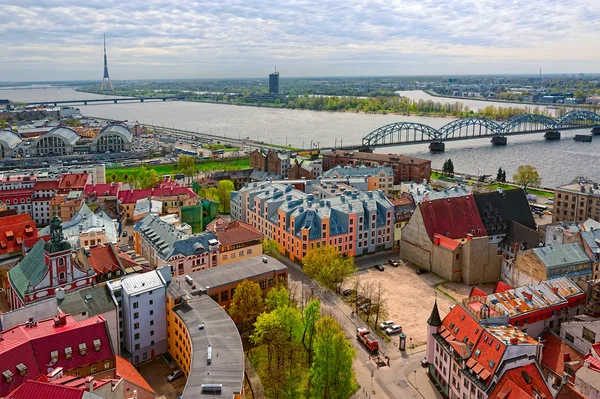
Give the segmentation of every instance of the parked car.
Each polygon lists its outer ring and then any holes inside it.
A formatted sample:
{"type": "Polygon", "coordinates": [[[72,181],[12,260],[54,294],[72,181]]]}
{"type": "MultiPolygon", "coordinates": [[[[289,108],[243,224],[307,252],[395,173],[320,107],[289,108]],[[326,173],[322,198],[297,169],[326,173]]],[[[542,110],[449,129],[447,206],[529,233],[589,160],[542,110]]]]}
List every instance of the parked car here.
{"type": "Polygon", "coordinates": [[[402,327],[399,325],[392,325],[392,326],[387,328],[385,331],[387,335],[390,335],[402,332],[402,327]]]}
{"type": "Polygon", "coordinates": [[[364,304],[370,304],[371,302],[371,300],[367,298],[361,296],[359,300],[357,300],[357,305],[360,306],[364,304]]]}
{"type": "Polygon", "coordinates": [[[419,267],[416,271],[417,274],[419,275],[428,273],[428,270],[420,268],[419,267]]]}
{"type": "Polygon", "coordinates": [[[180,370],[178,369],[176,370],[167,376],[167,380],[170,382],[171,382],[183,376],[183,372],[180,370]]]}
{"type": "Polygon", "coordinates": [[[359,310],[363,312],[365,312],[370,309],[373,305],[369,302],[370,303],[365,303],[359,307],[359,310]]]}
{"type": "Polygon", "coordinates": [[[425,367],[424,368],[428,367],[429,363],[428,365],[427,359],[425,356],[421,361],[421,367],[425,367]]]}
{"type": "Polygon", "coordinates": [[[394,325],[394,321],[391,320],[387,320],[380,324],[380,328],[381,330],[385,330],[393,325],[394,325]]]}
{"type": "Polygon", "coordinates": [[[343,295],[345,296],[349,296],[353,294],[354,292],[354,290],[352,289],[347,289],[343,291],[343,295]]]}
{"type": "Polygon", "coordinates": [[[377,265],[373,267],[377,268],[376,269],[383,272],[384,270],[384,266],[382,265],[377,265]]]}
{"type": "Polygon", "coordinates": [[[389,259],[388,262],[391,266],[397,267],[400,266],[400,261],[395,259],[389,259]]]}

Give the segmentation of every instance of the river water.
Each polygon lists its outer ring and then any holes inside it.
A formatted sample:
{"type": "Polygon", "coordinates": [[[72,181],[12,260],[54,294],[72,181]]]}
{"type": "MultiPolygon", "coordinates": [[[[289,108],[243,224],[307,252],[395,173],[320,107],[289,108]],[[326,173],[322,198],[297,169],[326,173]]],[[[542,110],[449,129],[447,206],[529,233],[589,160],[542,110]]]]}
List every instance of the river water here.
{"type": "MultiPolygon", "coordinates": [[[[306,148],[318,142],[321,147],[345,144],[360,144],[362,137],[383,125],[401,121],[411,121],[425,124],[438,128],[453,120],[448,118],[296,110],[185,102],[147,102],[143,103],[101,104],[78,106],[84,115],[133,121],[237,138],[250,138],[272,143],[306,148]]],[[[571,182],[575,176],[585,176],[600,182],[600,136],[591,143],[575,142],[572,138],[575,134],[589,133],[590,128],[574,131],[562,131],[563,140],[547,143],[541,134],[537,134],[509,137],[507,147],[493,147],[490,143],[490,138],[446,143],[446,152],[437,154],[430,154],[426,145],[412,145],[379,149],[382,153],[399,153],[431,159],[434,168],[440,168],[446,159],[452,159],[456,171],[474,174],[490,174],[495,176],[499,167],[505,169],[509,178],[520,164],[531,164],[537,168],[542,178],[542,185],[552,187],[571,182]]],[[[72,89],[49,89],[43,90],[0,91],[0,97],[18,101],[44,101],[66,99],[101,98],[97,95],[76,92],[72,89]]],[[[402,96],[453,102],[457,100],[432,97],[421,91],[402,92],[402,96]]],[[[512,104],[465,100],[466,104],[474,110],[487,105],[516,106],[512,104]]]]}

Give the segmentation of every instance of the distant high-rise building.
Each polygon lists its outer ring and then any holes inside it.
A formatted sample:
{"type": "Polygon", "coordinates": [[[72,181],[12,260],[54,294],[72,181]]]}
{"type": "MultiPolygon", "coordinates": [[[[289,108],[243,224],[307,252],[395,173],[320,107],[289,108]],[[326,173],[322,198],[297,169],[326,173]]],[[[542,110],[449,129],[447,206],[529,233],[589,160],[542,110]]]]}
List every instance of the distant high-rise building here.
{"type": "Polygon", "coordinates": [[[104,73],[102,81],[101,90],[110,90],[114,91],[114,89],[109,76],[107,64],[106,46],[105,33],[104,36],[104,73]]]}
{"type": "Polygon", "coordinates": [[[269,77],[269,93],[274,94],[278,94],[279,92],[279,72],[275,71],[275,72],[270,74],[269,77]]]}

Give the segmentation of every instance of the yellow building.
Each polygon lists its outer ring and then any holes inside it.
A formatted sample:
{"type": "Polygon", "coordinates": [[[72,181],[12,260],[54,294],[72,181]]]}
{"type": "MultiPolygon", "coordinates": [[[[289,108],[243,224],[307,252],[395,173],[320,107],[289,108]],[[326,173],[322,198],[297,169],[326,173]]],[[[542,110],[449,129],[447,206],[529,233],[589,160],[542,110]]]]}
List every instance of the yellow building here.
{"type": "Polygon", "coordinates": [[[223,265],[229,263],[257,256],[263,255],[262,247],[263,235],[254,227],[246,223],[236,220],[223,229],[215,231],[220,244],[219,265],[223,265]]]}
{"type": "Polygon", "coordinates": [[[224,398],[243,399],[244,368],[244,354],[240,335],[233,321],[222,307],[208,296],[194,291],[195,285],[187,283],[183,277],[172,281],[167,290],[167,350],[188,379],[182,394],[183,399],[196,398],[203,394],[212,393],[224,398]],[[218,392],[210,391],[207,389],[218,389],[218,392]]]}

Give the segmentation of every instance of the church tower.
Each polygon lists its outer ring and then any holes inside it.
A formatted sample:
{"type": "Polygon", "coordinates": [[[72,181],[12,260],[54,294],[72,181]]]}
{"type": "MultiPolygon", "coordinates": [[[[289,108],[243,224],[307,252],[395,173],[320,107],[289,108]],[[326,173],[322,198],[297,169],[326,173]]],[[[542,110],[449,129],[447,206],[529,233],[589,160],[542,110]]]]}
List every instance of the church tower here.
{"type": "Polygon", "coordinates": [[[437,334],[438,329],[442,324],[437,305],[437,295],[434,304],[430,317],[427,322],[428,323],[427,346],[426,359],[428,363],[433,364],[434,360],[435,346],[436,341],[433,335],[437,334]]]}
{"type": "Polygon", "coordinates": [[[45,255],[45,262],[48,267],[51,286],[58,286],[70,282],[74,280],[73,267],[71,260],[71,245],[63,238],[62,221],[55,212],[50,224],[50,240],[44,245],[45,255]]]}

